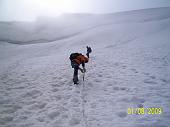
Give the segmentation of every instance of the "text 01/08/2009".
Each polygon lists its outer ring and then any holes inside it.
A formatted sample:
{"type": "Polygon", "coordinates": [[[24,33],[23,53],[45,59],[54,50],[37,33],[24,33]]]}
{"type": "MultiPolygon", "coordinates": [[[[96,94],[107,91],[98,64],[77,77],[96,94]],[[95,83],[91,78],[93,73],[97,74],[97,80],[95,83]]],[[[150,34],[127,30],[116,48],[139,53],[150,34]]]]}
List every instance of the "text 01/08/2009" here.
{"type": "Polygon", "coordinates": [[[155,115],[162,114],[163,113],[163,109],[162,108],[152,107],[150,108],[128,108],[127,113],[132,115],[133,114],[143,115],[146,114],[151,115],[155,115]]]}

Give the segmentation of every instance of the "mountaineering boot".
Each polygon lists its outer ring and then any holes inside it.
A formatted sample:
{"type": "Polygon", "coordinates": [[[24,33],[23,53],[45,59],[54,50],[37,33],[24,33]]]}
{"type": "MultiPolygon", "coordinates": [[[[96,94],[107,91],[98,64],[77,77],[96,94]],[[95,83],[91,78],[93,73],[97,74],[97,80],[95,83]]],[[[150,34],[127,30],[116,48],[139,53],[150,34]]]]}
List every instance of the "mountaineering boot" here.
{"type": "Polygon", "coordinates": [[[78,76],[74,76],[73,79],[74,84],[78,84],[78,76]]]}

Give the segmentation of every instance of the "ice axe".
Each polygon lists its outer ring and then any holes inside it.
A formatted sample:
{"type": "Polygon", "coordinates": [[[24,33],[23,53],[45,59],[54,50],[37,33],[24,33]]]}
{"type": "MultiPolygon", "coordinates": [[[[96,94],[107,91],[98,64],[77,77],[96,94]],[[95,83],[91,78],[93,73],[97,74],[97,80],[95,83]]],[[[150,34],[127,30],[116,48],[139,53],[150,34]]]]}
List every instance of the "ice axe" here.
{"type": "Polygon", "coordinates": [[[84,81],[85,75],[85,71],[83,74],[83,83],[84,81]]]}

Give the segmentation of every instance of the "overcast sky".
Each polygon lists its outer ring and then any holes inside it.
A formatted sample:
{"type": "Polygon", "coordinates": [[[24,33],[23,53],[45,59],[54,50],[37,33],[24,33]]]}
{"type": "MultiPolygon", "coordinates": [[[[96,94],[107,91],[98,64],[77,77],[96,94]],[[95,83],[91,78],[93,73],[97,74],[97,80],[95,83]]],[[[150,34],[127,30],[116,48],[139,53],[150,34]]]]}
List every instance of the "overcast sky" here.
{"type": "Polygon", "coordinates": [[[0,0],[0,21],[6,21],[27,20],[33,20],[38,16],[55,16],[64,13],[110,13],[124,11],[140,9],[149,8],[161,7],[165,7],[170,6],[170,0],[0,0]]]}

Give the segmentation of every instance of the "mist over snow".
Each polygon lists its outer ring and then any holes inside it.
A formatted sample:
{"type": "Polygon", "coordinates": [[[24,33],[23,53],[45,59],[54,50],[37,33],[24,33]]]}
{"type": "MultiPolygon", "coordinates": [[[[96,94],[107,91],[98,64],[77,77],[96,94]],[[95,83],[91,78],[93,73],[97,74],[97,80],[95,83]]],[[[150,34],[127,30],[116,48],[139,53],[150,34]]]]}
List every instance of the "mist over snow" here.
{"type": "MultiPolygon", "coordinates": [[[[161,20],[169,18],[170,14],[169,12],[170,10],[169,8],[162,8],[158,9],[149,9],[136,11],[132,11],[120,13],[106,14],[92,14],[70,13],[66,13],[56,18],[44,17],[38,17],[36,21],[34,22],[0,22],[0,40],[2,41],[6,41],[12,43],[23,44],[48,42],[66,39],[77,35],[78,36],[83,34],[81,33],[87,33],[91,31],[94,31],[99,33],[98,29],[109,27],[113,29],[119,25],[119,26],[125,24],[140,23],[148,21],[148,22],[154,20],[161,20]]],[[[113,34],[110,30],[109,32],[114,35],[116,34],[113,34]]],[[[102,41],[106,41],[104,40],[102,39],[102,41]]],[[[102,30],[105,32],[107,31],[102,30]]],[[[142,30],[141,33],[143,32],[142,30]]]]}
{"type": "Polygon", "coordinates": [[[164,7],[162,8],[147,9],[109,14],[64,14],[56,18],[44,17],[40,17],[34,22],[0,22],[0,127],[94,127],[169,127],[170,123],[170,53],[170,7],[164,7]],[[90,57],[89,63],[86,64],[85,82],[83,88],[82,74],[79,72],[80,85],[76,86],[72,83],[73,70],[70,65],[69,56],[71,52],[80,52],[85,54],[87,45],[92,47],[93,52],[90,57]],[[152,107],[160,107],[164,110],[162,114],[152,115],[136,115],[138,114],[131,115],[127,114],[127,110],[130,106],[134,108],[141,107],[147,108],[152,107]]]}

